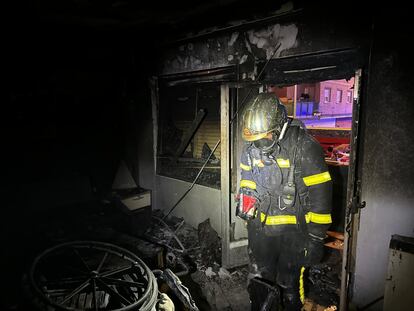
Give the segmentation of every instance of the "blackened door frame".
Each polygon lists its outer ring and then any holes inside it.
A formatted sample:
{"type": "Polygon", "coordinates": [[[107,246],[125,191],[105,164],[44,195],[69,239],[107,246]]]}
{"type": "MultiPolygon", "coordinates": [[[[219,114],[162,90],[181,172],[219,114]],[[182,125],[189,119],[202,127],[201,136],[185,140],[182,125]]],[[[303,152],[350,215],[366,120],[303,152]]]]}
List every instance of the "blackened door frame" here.
{"type": "MultiPolygon", "coordinates": [[[[359,95],[361,75],[361,52],[353,49],[345,49],[338,51],[331,51],[288,57],[283,57],[270,61],[268,68],[264,68],[264,75],[260,82],[264,84],[271,83],[277,85],[289,85],[307,82],[312,82],[349,77],[352,71],[356,78],[354,95],[353,122],[351,133],[351,159],[349,169],[347,189],[346,223],[351,230],[345,230],[345,242],[343,256],[340,310],[346,310],[347,306],[348,289],[353,271],[353,254],[356,244],[355,227],[353,223],[354,214],[350,212],[357,202],[357,190],[356,183],[358,179],[356,171],[358,136],[360,100],[359,95]]],[[[217,80],[222,81],[221,90],[221,154],[223,158],[221,168],[221,199],[222,263],[224,267],[236,266],[245,261],[240,259],[246,255],[245,251],[247,244],[247,240],[231,241],[231,189],[230,185],[231,179],[231,130],[229,123],[231,118],[230,87],[242,87],[235,82],[236,75],[231,73],[230,67],[225,69],[230,71],[225,73],[217,80]]],[[[158,94],[157,78],[153,78],[151,83],[154,120],[154,157],[156,157],[157,131],[156,124],[158,104],[157,100],[158,94]]],[[[193,76],[171,78],[170,84],[181,83],[208,82],[215,81],[214,77],[210,76],[206,79],[193,80],[193,76]]],[[[253,81],[243,86],[253,85],[258,83],[253,81]]]]}

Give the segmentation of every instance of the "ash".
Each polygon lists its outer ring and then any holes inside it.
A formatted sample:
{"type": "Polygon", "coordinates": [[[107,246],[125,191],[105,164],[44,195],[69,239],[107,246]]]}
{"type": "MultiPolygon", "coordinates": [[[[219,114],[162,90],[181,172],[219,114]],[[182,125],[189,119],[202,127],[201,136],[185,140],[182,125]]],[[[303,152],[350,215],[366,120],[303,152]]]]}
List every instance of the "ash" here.
{"type": "Polygon", "coordinates": [[[168,249],[166,256],[166,267],[170,269],[180,278],[184,285],[188,287],[197,305],[200,310],[250,310],[250,304],[247,289],[247,283],[248,267],[245,266],[229,269],[222,267],[221,262],[221,240],[216,231],[211,227],[209,219],[207,219],[195,228],[185,223],[183,219],[172,216],[165,218],[161,211],[158,210],[153,212],[153,225],[146,235],[152,241],[164,246],[168,249]]]}

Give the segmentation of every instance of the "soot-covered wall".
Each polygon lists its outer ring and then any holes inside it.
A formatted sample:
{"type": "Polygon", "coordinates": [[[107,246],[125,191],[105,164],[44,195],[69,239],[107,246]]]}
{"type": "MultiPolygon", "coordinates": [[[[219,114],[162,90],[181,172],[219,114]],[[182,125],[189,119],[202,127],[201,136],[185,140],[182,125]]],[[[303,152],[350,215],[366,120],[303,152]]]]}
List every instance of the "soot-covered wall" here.
{"type": "MultiPolygon", "coordinates": [[[[389,24],[385,19],[378,18],[374,28],[374,40],[367,82],[367,96],[361,107],[363,130],[361,134],[362,146],[362,157],[360,158],[362,183],[362,200],[366,201],[366,207],[361,210],[356,252],[356,261],[353,291],[353,301],[360,307],[364,306],[384,295],[390,236],[396,234],[414,236],[414,187],[413,178],[414,157],[413,138],[414,98],[413,57],[407,45],[413,34],[408,21],[400,12],[398,22],[389,24]]],[[[382,310],[382,301],[380,300],[368,310],[382,310]]]]}

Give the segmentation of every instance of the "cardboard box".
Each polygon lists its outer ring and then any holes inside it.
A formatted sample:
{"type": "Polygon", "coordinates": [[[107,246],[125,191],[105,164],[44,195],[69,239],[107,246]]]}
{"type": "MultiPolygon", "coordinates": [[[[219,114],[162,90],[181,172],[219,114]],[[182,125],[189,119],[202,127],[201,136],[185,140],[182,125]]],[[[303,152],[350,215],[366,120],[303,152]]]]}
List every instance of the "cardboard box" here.
{"type": "Polygon", "coordinates": [[[151,192],[150,190],[146,190],[146,191],[138,193],[127,195],[120,199],[122,203],[128,210],[133,211],[142,208],[146,207],[151,206],[151,192]]]}
{"type": "Polygon", "coordinates": [[[114,195],[115,201],[115,206],[117,210],[115,218],[115,225],[116,229],[134,236],[142,236],[151,224],[152,211],[151,200],[151,190],[137,189],[119,192],[114,195]]]}

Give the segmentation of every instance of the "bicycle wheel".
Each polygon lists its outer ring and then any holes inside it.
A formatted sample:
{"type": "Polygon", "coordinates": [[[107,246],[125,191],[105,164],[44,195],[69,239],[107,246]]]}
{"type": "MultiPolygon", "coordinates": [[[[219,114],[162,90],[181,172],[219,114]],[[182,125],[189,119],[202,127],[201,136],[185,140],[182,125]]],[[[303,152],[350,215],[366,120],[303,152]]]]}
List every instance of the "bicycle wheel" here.
{"type": "Polygon", "coordinates": [[[139,257],[127,250],[112,244],[94,241],[76,241],[61,244],[46,250],[36,257],[30,269],[29,276],[30,287],[34,296],[41,300],[46,310],[102,310],[121,311],[136,310],[149,311],[154,307],[157,301],[158,290],[156,279],[152,272],[139,257]]]}

